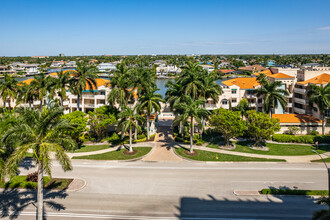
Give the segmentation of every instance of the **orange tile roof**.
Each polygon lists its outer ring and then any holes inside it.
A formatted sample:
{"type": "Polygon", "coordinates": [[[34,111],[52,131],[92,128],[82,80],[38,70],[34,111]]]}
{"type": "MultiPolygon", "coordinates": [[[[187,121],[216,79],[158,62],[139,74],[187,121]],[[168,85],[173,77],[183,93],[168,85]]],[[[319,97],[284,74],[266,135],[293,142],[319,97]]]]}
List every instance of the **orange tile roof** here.
{"type": "Polygon", "coordinates": [[[266,75],[266,76],[271,75],[272,75],[272,74],[271,70],[268,69],[257,73],[252,74],[257,76],[260,75],[262,73],[266,75]]]}
{"type": "Polygon", "coordinates": [[[249,78],[237,78],[224,81],[222,83],[228,86],[236,85],[240,87],[242,89],[254,89],[256,86],[260,85],[256,78],[255,77],[251,77],[249,78]]]}
{"type": "Polygon", "coordinates": [[[30,83],[35,79],[28,79],[21,82],[25,83],[23,84],[30,85],[30,83]]]}
{"type": "Polygon", "coordinates": [[[315,117],[309,115],[303,114],[274,114],[273,113],[272,118],[276,118],[280,120],[278,121],[281,123],[321,123],[321,120],[315,117]]]}
{"type": "MultiPolygon", "coordinates": [[[[97,87],[97,88],[95,88],[94,84],[92,87],[93,87],[93,90],[95,90],[99,87],[101,86],[110,87],[110,80],[99,78],[97,78],[95,79],[97,87]]],[[[86,84],[85,90],[90,90],[91,88],[89,85],[90,84],[86,84]]]]}
{"type": "Polygon", "coordinates": [[[330,83],[330,74],[324,73],[320,75],[305,81],[299,82],[297,83],[302,84],[307,84],[311,83],[312,84],[323,84],[330,83]]]}
{"type": "Polygon", "coordinates": [[[281,73],[277,73],[275,74],[267,75],[268,77],[275,78],[295,78],[286,74],[281,73]]]}
{"type": "Polygon", "coordinates": [[[261,71],[266,70],[268,69],[260,65],[251,65],[253,66],[244,67],[240,67],[239,70],[248,71],[261,71]]]}
{"type": "Polygon", "coordinates": [[[217,71],[223,72],[221,73],[226,73],[236,71],[233,69],[220,69],[217,71]]]}

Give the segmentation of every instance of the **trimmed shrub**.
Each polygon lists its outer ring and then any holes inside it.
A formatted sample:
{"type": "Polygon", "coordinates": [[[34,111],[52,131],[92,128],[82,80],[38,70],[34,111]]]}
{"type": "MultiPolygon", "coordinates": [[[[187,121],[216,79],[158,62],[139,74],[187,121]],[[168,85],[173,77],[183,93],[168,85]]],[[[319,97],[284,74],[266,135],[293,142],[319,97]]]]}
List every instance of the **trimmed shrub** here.
{"type": "Polygon", "coordinates": [[[262,189],[261,192],[261,194],[265,194],[290,195],[312,195],[327,196],[328,194],[328,190],[300,190],[282,189],[262,189]]]}
{"type": "Polygon", "coordinates": [[[308,133],[311,135],[315,135],[313,136],[319,135],[319,132],[315,130],[313,130],[308,133]]]}
{"type": "Polygon", "coordinates": [[[146,135],[144,134],[139,134],[141,135],[137,135],[137,139],[142,139],[146,138],[146,135]]]}
{"type": "Polygon", "coordinates": [[[284,134],[274,134],[273,137],[273,141],[288,143],[302,143],[313,144],[317,141],[320,143],[330,143],[330,136],[328,135],[320,136],[308,135],[296,136],[284,134]]]}

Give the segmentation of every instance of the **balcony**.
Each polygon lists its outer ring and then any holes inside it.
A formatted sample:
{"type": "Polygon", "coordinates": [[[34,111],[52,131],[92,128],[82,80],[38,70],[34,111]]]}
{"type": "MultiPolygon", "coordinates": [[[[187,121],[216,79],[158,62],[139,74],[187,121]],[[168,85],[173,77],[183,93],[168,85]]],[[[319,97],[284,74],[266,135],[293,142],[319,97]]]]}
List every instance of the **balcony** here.
{"type": "Polygon", "coordinates": [[[296,103],[297,103],[301,104],[306,105],[307,103],[305,99],[297,98],[295,96],[294,101],[296,103]]]}
{"type": "Polygon", "coordinates": [[[288,103],[286,107],[288,108],[292,108],[292,103],[288,103]]]}
{"type": "Polygon", "coordinates": [[[306,110],[304,109],[299,108],[295,107],[294,108],[294,112],[300,114],[306,114],[306,110]]]}
{"type": "Polygon", "coordinates": [[[206,109],[209,110],[213,110],[218,108],[216,104],[212,104],[206,103],[205,106],[206,109]]]}
{"type": "Polygon", "coordinates": [[[294,88],[294,92],[301,94],[305,94],[306,93],[306,89],[296,88],[294,88]]]}
{"type": "Polygon", "coordinates": [[[256,107],[256,103],[248,103],[249,105],[249,107],[256,107]]]}
{"type": "Polygon", "coordinates": [[[84,105],[85,109],[86,107],[90,107],[94,108],[96,106],[94,104],[89,103],[85,104],[84,105]]]}

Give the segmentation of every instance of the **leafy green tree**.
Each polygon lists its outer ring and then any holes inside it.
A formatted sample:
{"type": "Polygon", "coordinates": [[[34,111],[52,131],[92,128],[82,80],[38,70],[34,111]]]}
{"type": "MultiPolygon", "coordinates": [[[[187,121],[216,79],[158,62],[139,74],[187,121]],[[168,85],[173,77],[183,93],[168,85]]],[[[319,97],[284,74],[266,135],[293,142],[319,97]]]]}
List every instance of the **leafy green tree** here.
{"type": "Polygon", "coordinates": [[[230,139],[236,137],[243,135],[245,130],[246,130],[246,125],[245,121],[242,120],[240,116],[240,112],[236,111],[231,111],[221,108],[214,111],[213,114],[210,119],[210,124],[215,127],[215,129],[222,133],[223,137],[225,138],[226,146],[229,146],[230,142],[230,139]]]}
{"type": "Polygon", "coordinates": [[[70,113],[62,115],[61,118],[66,120],[71,124],[73,128],[65,132],[71,136],[78,144],[82,144],[81,138],[86,131],[88,131],[87,125],[88,119],[87,114],[84,113],[80,111],[75,111],[70,113]]]}
{"type": "Polygon", "coordinates": [[[137,106],[137,110],[140,111],[145,111],[147,120],[147,140],[149,140],[150,136],[150,119],[149,119],[152,113],[155,113],[160,112],[161,108],[161,102],[165,102],[164,101],[159,93],[155,93],[158,89],[152,88],[154,89],[148,88],[150,89],[146,89],[145,93],[141,96],[140,95],[139,101],[141,103],[137,106]]]}
{"type": "Polygon", "coordinates": [[[133,127],[139,131],[141,130],[141,128],[138,123],[143,121],[143,117],[140,114],[136,113],[135,109],[132,109],[126,106],[124,106],[122,110],[118,115],[120,119],[118,126],[119,129],[122,129],[121,132],[125,132],[129,131],[129,151],[132,152],[133,152],[132,145],[132,129],[133,127]]]}
{"type": "Polygon", "coordinates": [[[95,137],[97,141],[98,140],[101,140],[105,135],[109,126],[116,123],[116,117],[108,112],[107,106],[102,106],[88,113],[89,117],[89,119],[88,123],[90,126],[90,130],[91,136],[95,137]]]}
{"type": "Polygon", "coordinates": [[[195,120],[200,126],[201,122],[201,118],[203,117],[207,117],[211,113],[209,111],[202,107],[205,101],[204,99],[193,100],[190,96],[186,96],[183,103],[178,103],[173,107],[177,110],[175,111],[180,114],[175,120],[174,122],[182,121],[183,123],[187,123],[189,119],[190,121],[190,152],[193,153],[193,146],[194,130],[194,126],[195,120]]]}
{"type": "Polygon", "coordinates": [[[31,149],[34,154],[34,160],[36,161],[38,173],[38,184],[37,201],[38,219],[43,220],[43,175],[45,171],[51,177],[51,165],[52,161],[50,157],[50,152],[55,152],[55,156],[62,166],[65,171],[73,169],[69,158],[63,149],[72,149],[76,147],[76,143],[70,136],[66,134],[67,130],[71,129],[72,125],[65,119],[61,119],[61,115],[63,114],[63,110],[58,108],[48,109],[44,108],[41,112],[28,109],[21,113],[19,117],[19,123],[13,125],[12,127],[8,129],[2,137],[3,142],[17,142],[17,147],[14,153],[8,160],[6,166],[8,173],[12,175],[16,174],[19,165],[24,158],[28,150],[31,149]]]}
{"type": "Polygon", "coordinates": [[[277,119],[267,117],[269,116],[265,113],[257,112],[254,110],[251,110],[247,111],[247,120],[246,118],[248,132],[251,138],[252,137],[255,141],[255,146],[262,146],[262,142],[266,139],[270,139],[273,134],[278,131],[280,131],[280,127],[279,120],[277,119]]]}
{"type": "Polygon", "coordinates": [[[8,105],[11,110],[11,99],[16,97],[17,93],[18,84],[15,78],[14,78],[7,74],[4,75],[4,79],[1,83],[0,81],[0,95],[3,100],[3,107],[6,108],[6,102],[9,97],[8,105]]]}
{"type": "Polygon", "coordinates": [[[82,95],[83,90],[87,88],[87,84],[92,93],[93,91],[94,93],[94,88],[97,88],[97,84],[95,80],[97,77],[96,73],[97,69],[95,66],[90,66],[88,65],[84,62],[77,62],[77,66],[76,70],[68,71],[69,74],[73,74],[69,81],[70,86],[70,90],[75,94],[77,95],[77,110],[80,111],[80,98],[82,95]]]}
{"type": "Polygon", "coordinates": [[[263,81],[258,81],[260,82],[262,86],[254,91],[256,93],[258,97],[263,97],[264,99],[264,110],[269,113],[269,117],[271,118],[272,113],[272,109],[278,107],[278,103],[285,109],[287,105],[287,101],[285,96],[289,94],[287,90],[278,88],[282,86],[282,82],[280,81],[270,82],[267,80],[261,80],[263,81]]]}
{"type": "Polygon", "coordinates": [[[307,94],[309,97],[309,105],[312,109],[314,104],[317,105],[318,108],[320,112],[320,114],[322,118],[322,135],[324,135],[325,125],[325,110],[328,110],[329,112],[330,106],[330,84],[329,82],[326,86],[322,86],[310,85],[309,90],[307,93],[307,94]]]}
{"type": "Polygon", "coordinates": [[[242,119],[244,115],[245,116],[246,116],[246,112],[249,110],[250,110],[249,104],[247,99],[243,98],[235,108],[235,109],[233,110],[238,111],[241,113],[242,119]]]}

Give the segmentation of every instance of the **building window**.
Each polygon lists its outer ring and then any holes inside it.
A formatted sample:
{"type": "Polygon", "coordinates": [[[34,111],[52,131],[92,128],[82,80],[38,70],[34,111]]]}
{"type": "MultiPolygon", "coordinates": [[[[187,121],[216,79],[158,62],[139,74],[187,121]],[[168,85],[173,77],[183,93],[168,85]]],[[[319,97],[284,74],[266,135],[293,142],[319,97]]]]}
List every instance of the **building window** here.
{"type": "Polygon", "coordinates": [[[232,100],[232,103],[236,103],[237,101],[236,97],[235,99],[234,97],[232,100]]]}
{"type": "Polygon", "coordinates": [[[105,100],[100,100],[100,104],[105,104],[105,100]]]}
{"type": "Polygon", "coordinates": [[[222,100],[222,104],[225,105],[229,104],[228,103],[228,100],[222,100]]]}
{"type": "Polygon", "coordinates": [[[232,89],[231,92],[232,94],[236,94],[237,92],[237,90],[236,89],[232,89]]]}

